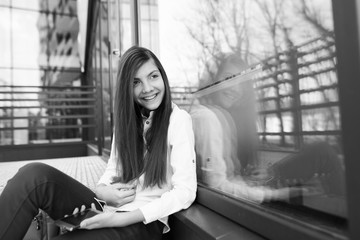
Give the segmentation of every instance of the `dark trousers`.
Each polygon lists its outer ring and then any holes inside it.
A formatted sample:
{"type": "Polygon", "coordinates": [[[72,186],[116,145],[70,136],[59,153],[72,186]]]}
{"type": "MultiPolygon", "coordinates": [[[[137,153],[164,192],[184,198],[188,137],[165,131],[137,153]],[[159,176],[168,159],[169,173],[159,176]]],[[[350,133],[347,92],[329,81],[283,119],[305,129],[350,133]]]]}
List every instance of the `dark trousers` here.
{"type": "MultiPolygon", "coordinates": [[[[91,203],[95,203],[100,210],[100,207],[94,199],[95,193],[79,182],[58,170],[48,165],[41,163],[31,163],[21,168],[13,178],[9,180],[0,197],[0,240],[21,240],[30,226],[32,220],[38,213],[40,208],[44,211],[53,219],[57,219],[62,217],[67,214],[71,214],[75,208],[84,205],[89,208],[91,203]]],[[[161,239],[162,233],[162,223],[157,221],[146,225],[139,223],[120,228],[108,228],[92,230],[77,230],[59,236],[54,239],[84,239],[88,240],[95,239],[135,239],[161,239]]]]}
{"type": "MultiPolygon", "coordinates": [[[[278,179],[282,181],[298,179],[303,180],[305,184],[309,184],[309,180],[313,179],[317,175],[318,180],[321,181],[323,190],[329,195],[345,196],[345,174],[343,165],[341,160],[337,155],[333,148],[329,144],[322,142],[304,146],[299,153],[290,155],[291,156],[285,158],[274,164],[271,168],[271,170],[278,179]]],[[[287,186],[291,186],[288,183],[287,186]]]]}

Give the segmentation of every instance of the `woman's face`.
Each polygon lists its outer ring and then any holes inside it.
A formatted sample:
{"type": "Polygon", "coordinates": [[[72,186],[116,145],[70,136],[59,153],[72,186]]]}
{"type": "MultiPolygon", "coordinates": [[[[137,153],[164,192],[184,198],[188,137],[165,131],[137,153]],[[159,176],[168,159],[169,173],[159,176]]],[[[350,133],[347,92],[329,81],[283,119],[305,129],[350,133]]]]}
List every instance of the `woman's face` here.
{"type": "MultiPolygon", "coordinates": [[[[232,106],[237,102],[241,100],[243,94],[242,93],[241,88],[239,83],[238,85],[232,86],[228,88],[220,90],[216,95],[215,93],[215,100],[218,105],[226,109],[231,107],[232,106]]],[[[218,76],[218,80],[221,80],[234,75],[235,74],[240,73],[242,69],[241,69],[237,66],[235,64],[229,63],[224,66],[222,70],[219,70],[218,76]]]]}
{"type": "Polygon", "coordinates": [[[165,93],[165,86],[161,74],[159,70],[152,59],[144,63],[137,71],[133,80],[134,101],[147,110],[152,111],[157,109],[160,105],[164,97],[165,93]]]}

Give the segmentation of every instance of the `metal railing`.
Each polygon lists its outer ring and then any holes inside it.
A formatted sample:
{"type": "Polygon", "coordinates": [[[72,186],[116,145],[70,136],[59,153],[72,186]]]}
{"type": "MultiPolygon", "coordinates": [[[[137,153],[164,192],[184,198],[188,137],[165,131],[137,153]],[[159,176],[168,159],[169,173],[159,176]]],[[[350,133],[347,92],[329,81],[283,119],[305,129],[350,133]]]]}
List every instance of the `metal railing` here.
{"type": "Polygon", "coordinates": [[[318,140],[326,141],[334,145],[341,146],[341,133],[337,75],[336,68],[335,40],[330,36],[316,39],[300,46],[294,47],[290,51],[286,51],[267,59],[262,62],[264,69],[260,75],[256,77],[254,83],[256,91],[258,103],[258,111],[261,121],[259,122],[260,128],[259,135],[263,146],[276,142],[275,145],[282,147],[298,148],[307,143],[318,140]],[[278,127],[275,129],[268,124],[274,125],[274,121],[278,127]]]}
{"type": "Polygon", "coordinates": [[[96,99],[95,88],[91,86],[83,86],[79,87],[69,86],[54,86],[50,87],[40,86],[20,86],[4,85],[0,87],[0,146],[45,143],[80,141],[94,142],[94,133],[96,126],[96,107],[96,99]]]}
{"type": "Polygon", "coordinates": [[[191,105],[192,101],[192,93],[198,88],[194,87],[171,87],[172,101],[182,108],[187,109],[191,105]]]}

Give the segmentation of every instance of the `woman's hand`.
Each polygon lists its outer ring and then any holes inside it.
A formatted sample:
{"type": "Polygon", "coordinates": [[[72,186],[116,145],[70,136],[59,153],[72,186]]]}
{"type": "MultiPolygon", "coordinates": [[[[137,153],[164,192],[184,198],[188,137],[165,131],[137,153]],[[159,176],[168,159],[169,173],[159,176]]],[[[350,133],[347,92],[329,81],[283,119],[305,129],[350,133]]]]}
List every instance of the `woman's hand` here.
{"type": "MultiPolygon", "coordinates": [[[[74,215],[80,212],[82,212],[86,210],[86,206],[84,205],[83,205],[79,208],[77,207],[73,210],[72,215],[74,215]]],[[[75,229],[71,227],[69,227],[69,228],[65,226],[61,226],[63,227],[60,227],[60,232],[63,233],[70,231],[72,231],[75,229]]],[[[101,212],[97,210],[96,207],[94,203],[91,203],[91,206],[92,210],[96,211],[97,212],[101,212]]],[[[70,215],[66,215],[63,217],[67,217],[70,215]]]]}
{"type": "Polygon", "coordinates": [[[136,189],[135,191],[136,186],[137,185],[133,184],[113,183],[115,184],[113,184],[108,186],[104,185],[101,185],[96,188],[96,194],[98,198],[104,200],[108,205],[116,207],[119,207],[127,203],[132,202],[135,198],[136,189]]]}
{"type": "MultiPolygon", "coordinates": [[[[80,208],[76,208],[74,209],[72,214],[74,215],[75,214],[79,212],[80,211],[81,212],[85,210],[86,208],[85,204],[84,206],[83,204],[80,208]]],[[[95,204],[93,202],[91,205],[91,208],[96,210],[95,204]]],[[[65,215],[66,218],[68,215],[65,215]]]]}
{"type": "Polygon", "coordinates": [[[105,212],[98,214],[81,222],[80,227],[82,229],[94,229],[110,227],[115,227],[116,225],[115,218],[117,213],[115,212],[105,212]]]}
{"type": "Polygon", "coordinates": [[[80,228],[85,229],[94,229],[110,227],[122,227],[139,222],[141,222],[145,220],[143,215],[141,211],[139,210],[134,210],[136,211],[126,212],[104,212],[96,215],[81,222],[80,227],[80,228]]]}

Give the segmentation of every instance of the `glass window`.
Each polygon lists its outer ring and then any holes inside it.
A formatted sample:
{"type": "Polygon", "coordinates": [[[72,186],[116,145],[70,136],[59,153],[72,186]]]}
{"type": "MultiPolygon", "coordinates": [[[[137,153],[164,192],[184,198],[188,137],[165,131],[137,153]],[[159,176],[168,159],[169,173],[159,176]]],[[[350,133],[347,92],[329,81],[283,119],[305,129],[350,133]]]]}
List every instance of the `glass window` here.
{"type": "Polygon", "coordinates": [[[0,85],[11,85],[11,71],[10,69],[6,69],[0,68],[0,85]]]}
{"type": "Polygon", "coordinates": [[[102,92],[102,102],[104,133],[104,147],[110,150],[111,146],[112,132],[111,120],[112,114],[112,102],[110,90],[111,90],[110,85],[110,75],[109,60],[110,62],[109,56],[108,41],[109,43],[108,20],[108,3],[103,2],[105,3],[101,3],[100,13],[101,19],[101,30],[100,35],[101,47],[100,45],[101,53],[101,66],[102,92]]]}
{"type": "Polygon", "coordinates": [[[156,53],[160,50],[157,49],[159,48],[158,46],[159,38],[157,33],[159,32],[158,26],[158,22],[153,20],[143,20],[141,24],[141,45],[152,50],[155,54],[156,53]]]}
{"type": "Polygon", "coordinates": [[[0,2],[0,6],[7,6],[7,8],[10,4],[10,0],[4,0],[0,2]]]}
{"type": "Polygon", "coordinates": [[[92,62],[93,70],[94,82],[96,89],[97,93],[97,97],[99,100],[97,107],[99,108],[99,115],[96,120],[98,125],[99,125],[99,131],[97,132],[97,136],[95,136],[102,148],[104,147],[104,131],[105,125],[103,121],[104,119],[103,105],[104,101],[102,94],[103,94],[102,83],[103,79],[102,78],[102,73],[101,68],[102,60],[101,43],[102,45],[100,30],[101,24],[98,20],[96,23],[95,42],[95,44],[93,50],[93,64],[92,62]]]}
{"type": "MultiPolygon", "coordinates": [[[[110,68],[111,72],[109,77],[111,82],[109,83],[111,92],[109,92],[110,96],[114,96],[115,92],[115,87],[117,72],[118,62],[122,47],[122,40],[121,38],[122,36],[120,32],[121,27],[120,16],[119,1],[111,1],[107,4],[109,4],[108,12],[109,16],[109,34],[110,48],[111,46],[110,52],[111,50],[110,59],[110,68]]],[[[108,113],[112,115],[113,109],[108,113]]],[[[113,101],[113,97],[111,97],[110,101],[113,101]]]]}
{"type": "Polygon", "coordinates": [[[2,55],[0,59],[0,67],[10,67],[11,65],[11,47],[12,43],[11,38],[11,24],[10,20],[11,18],[10,14],[10,10],[11,9],[7,8],[0,7],[0,33],[1,31],[0,38],[0,51],[2,55]]]}
{"type": "Polygon", "coordinates": [[[153,4],[144,2],[142,2],[142,5],[140,7],[141,18],[144,20],[150,20],[156,18],[158,15],[158,5],[154,3],[153,4]]]}
{"type": "Polygon", "coordinates": [[[291,209],[305,209],[310,212],[323,213],[342,218],[347,218],[345,191],[345,168],[343,160],[342,139],[336,61],[336,53],[331,0],[306,1],[246,1],[181,1],[171,2],[164,0],[159,0],[160,56],[172,85],[197,87],[192,106],[188,109],[193,118],[198,166],[198,180],[202,185],[242,201],[249,201],[257,204],[278,203],[290,213],[291,209]]]}
{"type": "Polygon", "coordinates": [[[45,5],[46,7],[46,3],[50,12],[55,13],[70,15],[76,15],[77,13],[77,0],[59,1],[50,0],[46,0],[45,3],[41,3],[45,5]]]}
{"type": "MultiPolygon", "coordinates": [[[[132,30],[131,25],[131,21],[130,12],[131,14],[130,4],[128,0],[122,0],[120,1],[110,1],[109,9],[110,21],[109,25],[110,29],[109,40],[110,40],[112,49],[111,49],[113,56],[119,56],[123,53],[130,47],[132,46],[131,32],[132,30]]],[[[117,63],[118,58],[113,58],[113,65],[116,69],[117,63]]]]}
{"type": "Polygon", "coordinates": [[[38,57],[40,48],[39,29],[37,28],[37,24],[39,17],[39,13],[35,12],[13,9],[12,12],[12,40],[13,67],[20,68],[20,67],[33,68],[38,68],[39,66],[38,57]]]}
{"type": "MultiPolygon", "coordinates": [[[[111,43],[112,50],[117,49],[115,50],[120,50],[120,32],[119,34],[120,26],[120,16],[119,1],[109,1],[108,4],[109,4],[108,11],[110,21],[109,24],[110,31],[109,35],[109,39],[111,43]]],[[[114,52],[113,52],[114,55],[120,53],[114,52]]]]}
{"type": "Polygon", "coordinates": [[[121,41],[120,39],[121,49],[122,53],[132,46],[132,42],[131,31],[132,31],[131,24],[131,19],[130,15],[131,11],[131,7],[129,1],[127,0],[121,0],[119,5],[120,11],[120,35],[121,41]]]}
{"type": "Polygon", "coordinates": [[[39,10],[40,4],[42,4],[38,2],[43,2],[45,1],[33,0],[11,0],[12,7],[17,8],[28,9],[35,10],[39,10]]]}
{"type": "Polygon", "coordinates": [[[82,135],[83,130],[93,126],[82,127],[83,119],[76,117],[83,113],[84,109],[93,107],[91,101],[87,106],[85,101],[79,101],[76,91],[80,90],[76,88],[62,89],[58,86],[75,86],[80,85],[80,64],[77,41],[79,25],[76,15],[76,1],[51,1],[52,14],[48,14],[48,1],[28,1],[12,0],[10,6],[0,8],[0,15],[1,21],[0,28],[3,33],[0,38],[3,56],[0,61],[0,84],[14,86],[0,89],[4,92],[3,97],[11,100],[1,102],[0,110],[5,122],[1,126],[0,136],[2,144],[11,144],[24,145],[22,144],[62,141],[63,138],[72,139],[71,141],[79,141],[82,135]],[[66,107],[73,104],[79,108],[66,107]],[[52,86],[45,90],[46,86],[52,86]]]}
{"type": "Polygon", "coordinates": [[[41,72],[35,69],[28,70],[20,69],[14,69],[13,72],[13,80],[12,85],[20,86],[24,85],[25,86],[37,86],[41,85],[40,79],[41,73],[41,72]]]}

